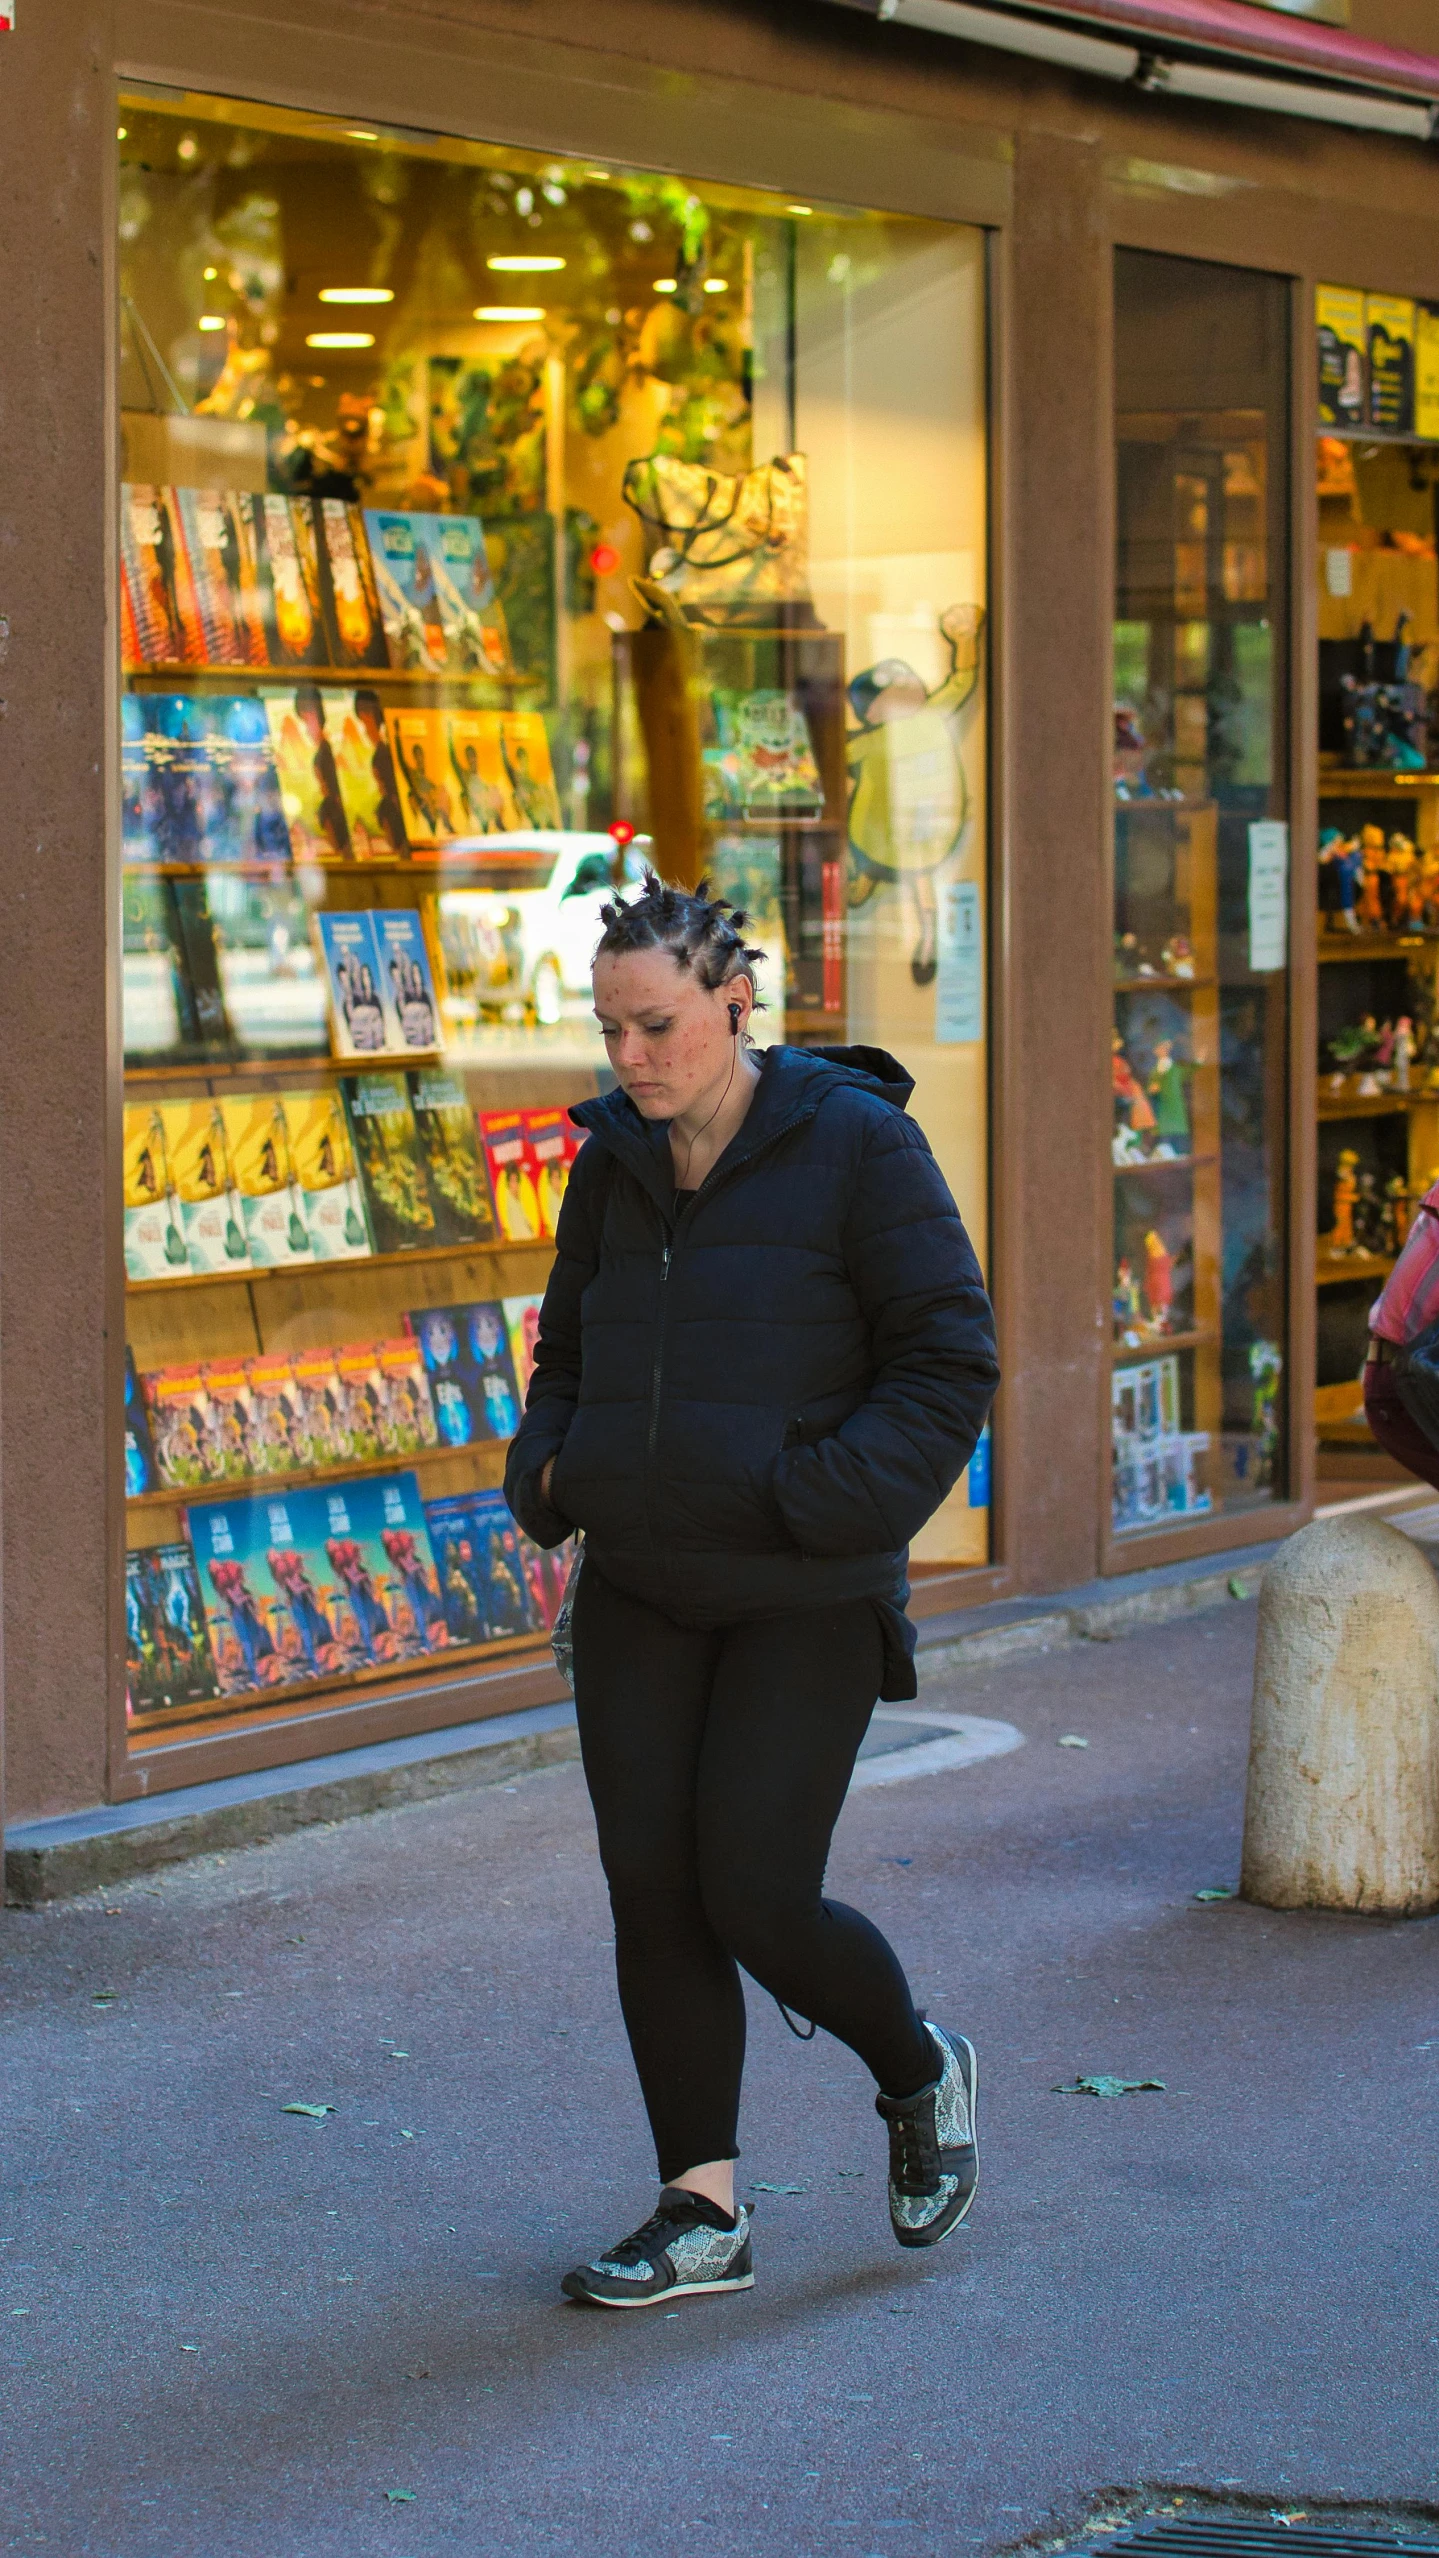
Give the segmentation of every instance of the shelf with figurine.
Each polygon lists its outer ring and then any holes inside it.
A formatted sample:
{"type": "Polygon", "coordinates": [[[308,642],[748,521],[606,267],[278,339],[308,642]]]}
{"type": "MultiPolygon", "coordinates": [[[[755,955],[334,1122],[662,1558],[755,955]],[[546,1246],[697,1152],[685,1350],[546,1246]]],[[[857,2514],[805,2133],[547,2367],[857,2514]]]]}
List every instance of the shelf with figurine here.
{"type": "Polygon", "coordinates": [[[1322,1243],[1316,1257],[1316,1284],[1321,1287],[1363,1280],[1382,1283],[1395,1266],[1395,1256],[1357,1249],[1348,1254],[1331,1254],[1322,1243]]]}
{"type": "Polygon", "coordinates": [[[1186,1091],[1196,1069],[1176,1056],[1176,1042],[1167,1036],[1154,1039],[1146,1067],[1137,1073],[1120,1028],[1111,1034],[1111,1075],[1114,1116],[1111,1152],[1114,1174],[1163,1167],[1173,1169],[1216,1160],[1210,1152],[1195,1153],[1190,1103],[1186,1091]]]}
{"type": "Polygon", "coordinates": [[[1386,1181],[1378,1171],[1364,1165],[1357,1149],[1343,1147],[1338,1154],[1330,1199],[1331,1223],[1318,1237],[1318,1263],[1326,1282],[1386,1274],[1407,1242],[1416,1194],[1405,1174],[1395,1172],[1386,1181]]]}
{"type": "Polygon", "coordinates": [[[1401,831],[1366,822],[1352,835],[1331,824],[1321,827],[1318,855],[1318,894],[1321,940],[1343,934],[1357,947],[1370,941],[1439,934],[1439,841],[1421,846],[1401,831]]]}

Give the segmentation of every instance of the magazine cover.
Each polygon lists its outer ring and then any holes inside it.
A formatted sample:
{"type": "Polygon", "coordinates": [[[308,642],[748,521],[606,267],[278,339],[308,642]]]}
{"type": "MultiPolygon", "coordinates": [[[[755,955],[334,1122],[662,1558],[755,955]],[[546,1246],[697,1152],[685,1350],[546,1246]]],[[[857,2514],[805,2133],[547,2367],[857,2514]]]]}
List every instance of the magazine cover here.
{"type": "Polygon", "coordinates": [[[505,1241],[514,1242],[542,1239],[543,1230],[522,1112],[496,1113],[481,1113],[480,1125],[500,1231],[505,1241]]]}
{"type": "Polygon", "coordinates": [[[347,1668],[379,1667],[445,1648],[448,1632],[417,1481],[411,1472],[302,1491],[293,1500],[294,1525],[326,1617],[334,1625],[347,1668]]]}
{"type": "Polygon", "coordinates": [[[496,1301],[481,1301],[411,1310],[405,1319],[419,1346],[428,1378],[441,1445],[455,1446],[511,1437],[519,1425],[520,1404],[503,1307],[496,1301]]]}
{"type": "Polygon", "coordinates": [[[271,1689],[343,1672],[350,1665],[347,1654],[310,1578],[310,1561],[296,1535],[292,1514],[309,1496],[276,1491],[252,1498],[190,1505],[187,1517],[220,1689],[226,1696],[271,1689]]]}
{"type": "Polygon", "coordinates": [[[499,1490],[473,1495],[472,1510],[484,1589],[484,1612],[489,1639],[498,1640],[538,1630],[520,1546],[520,1534],[499,1490]]]}
{"type": "Polygon", "coordinates": [[[126,1664],[127,1708],[132,1717],[180,1707],[197,1707],[213,1702],[221,1693],[214,1669],[207,1625],[193,1554],[187,1543],[132,1550],[126,1556],[126,1664]]]}
{"type": "Polygon", "coordinates": [[[299,1454],[296,1443],[298,1406],[291,1358],[283,1353],[264,1353],[247,1360],[250,1395],[250,1426],[249,1435],[250,1471],[260,1478],[294,1472],[311,1461],[299,1454]]]}
{"type": "Polygon", "coordinates": [[[207,1480],[240,1481],[261,1471],[254,1459],[255,1412],[247,1359],[241,1355],[233,1358],[205,1361],[203,1373],[208,1409],[209,1442],[206,1457],[207,1480]]]}
{"type": "Polygon", "coordinates": [[[509,654],[503,614],[494,586],[481,519],[470,516],[448,515],[412,519],[416,526],[427,525],[433,575],[450,668],[493,673],[506,672],[509,654]]]}
{"type": "Polygon", "coordinates": [[[285,1266],[314,1259],[302,1191],[294,1168],[284,1107],[279,1095],[226,1096],[222,1108],[235,1184],[242,1203],[244,1224],[252,1262],[258,1267],[285,1266]]]}
{"type": "Polygon", "coordinates": [[[439,1039],[439,1008],[420,915],[417,910],[377,906],[369,911],[377,955],[379,978],[387,1015],[387,1046],[395,1052],[413,1054],[436,1050],[439,1039]]]}
{"type": "Polygon", "coordinates": [[[216,803],[216,839],[209,849],[210,857],[231,861],[290,861],[292,848],[268,717],[263,703],[252,695],[201,699],[191,708],[196,742],[202,747],[216,803]]]}
{"type": "Polygon", "coordinates": [[[334,667],[387,668],[389,656],[361,510],[338,499],[323,498],[313,501],[319,563],[322,604],[330,662],[334,667]]]}
{"type": "Polygon", "coordinates": [[[350,1462],[372,1462],[385,1453],[383,1431],[385,1388],[374,1343],[349,1343],[339,1346],[333,1354],[338,1390],[336,1429],[342,1460],[350,1462]]]}
{"type": "Polygon", "coordinates": [[[562,1601],[575,1552],[574,1539],[567,1539],[559,1546],[549,1550],[541,1549],[517,1525],[516,1529],[520,1558],[525,1575],[531,1610],[536,1626],[548,1632],[552,1629],[562,1601]]]}
{"type": "Polygon", "coordinates": [[[290,1361],[293,1397],[291,1435],[297,1468],[321,1468],[340,1463],[343,1458],[339,1422],[341,1396],[333,1349],[293,1352],[290,1361]]]}
{"type": "Polygon", "coordinates": [[[235,496],[209,489],[181,488],[165,492],[172,524],[177,562],[175,591],[187,659],[196,666],[267,665],[269,656],[251,518],[235,496]]]}
{"type": "Polygon", "coordinates": [[[320,600],[318,550],[313,517],[307,502],[268,494],[254,498],[255,519],[262,529],[265,573],[269,591],[270,617],[269,637],[271,664],[280,668],[324,665],[327,661],[327,642],[320,600]]]}
{"type": "Polygon", "coordinates": [[[203,1364],[194,1362],[144,1373],[141,1382],[157,1470],[161,1484],[170,1489],[190,1489],[220,1479],[220,1449],[213,1430],[203,1364]]]}
{"type": "Polygon", "coordinates": [[[148,713],[153,697],[125,693],[121,701],[122,774],[121,807],[122,858],[128,861],[157,862],[166,858],[162,850],[165,816],[148,713]]]}
{"type": "Polygon", "coordinates": [[[127,1344],[125,1358],[125,1486],[127,1499],[155,1489],[158,1477],[147,1414],[131,1348],[127,1344]]]}
{"type": "Polygon", "coordinates": [[[331,862],[346,859],[351,849],[333,746],[326,732],[324,698],[317,683],[307,680],[283,691],[266,690],[263,697],[292,854],[297,862],[331,862]]]}
{"type": "Polygon", "coordinates": [[[345,1112],[340,1095],[331,1088],[306,1092],[292,1092],[281,1096],[294,1172],[300,1188],[314,1258],[324,1260],[368,1257],[373,1250],[345,1112]]]}
{"type": "Polygon", "coordinates": [[[388,711],[387,726],[398,780],[405,832],[412,851],[443,849],[464,830],[450,786],[445,714],[437,710],[407,708],[388,711]]]}
{"type": "Polygon", "coordinates": [[[162,490],[144,484],[125,484],[121,489],[120,536],[122,582],[122,646],[126,667],[154,668],[186,663],[186,645],[177,610],[173,581],[174,532],[162,490]]]}
{"type": "Polygon", "coordinates": [[[375,1351],[383,1392],[379,1434],[385,1454],[404,1456],[438,1444],[438,1429],[422,1356],[417,1341],[406,1335],[376,1343],[375,1351]]]}
{"type": "Polygon", "coordinates": [[[329,994],[332,1048],[337,1057],[382,1055],[389,1044],[386,999],[370,909],[352,911],[321,909],[314,918],[329,994]]]}
{"type": "Polygon", "coordinates": [[[333,755],[352,853],[359,860],[404,854],[408,849],[397,783],[396,768],[378,692],[362,685],[352,691],[327,688],[324,695],[325,730],[333,755]]]}
{"type": "Polygon", "coordinates": [[[521,1407],[524,1406],[533,1369],[543,1299],[540,1294],[505,1297],[501,1302],[510,1342],[521,1407]]]}
{"type": "Polygon", "coordinates": [[[375,1252],[390,1253],[435,1243],[437,1231],[420,1158],[418,1137],[406,1082],[401,1075],[374,1075],[345,1077],[342,1089],[375,1252]]]}
{"type": "Polygon", "coordinates": [[[136,1280],[170,1277],[189,1266],[182,1211],[170,1170],[165,1123],[160,1109],[151,1104],[125,1105],[123,1123],[124,1248],[127,1278],[136,1280]]]}
{"type": "Polygon", "coordinates": [[[447,519],[407,512],[366,510],[364,520],[391,668],[445,671],[450,665],[449,644],[441,612],[435,573],[436,545],[433,528],[447,519]]]}
{"type": "Polygon", "coordinates": [[[217,1099],[164,1103],[161,1113],[171,1174],[179,1200],[190,1269],[203,1272],[230,1271],[251,1267],[240,1197],[234,1181],[222,1109],[217,1099]]]}
{"type": "Polygon", "coordinates": [[[196,696],[164,694],[147,696],[140,707],[144,741],[143,753],[148,772],[146,819],[151,858],[168,864],[198,864],[229,856],[227,804],[207,736],[206,705],[196,696]]]}
{"type": "Polygon", "coordinates": [[[444,744],[443,766],[451,807],[464,837],[511,831],[519,826],[501,743],[501,715],[496,712],[447,710],[437,714],[442,724],[444,744]]]}
{"type": "Polygon", "coordinates": [[[448,1245],[495,1242],[499,1237],[475,1118],[462,1085],[453,1077],[437,1069],[415,1069],[407,1077],[431,1205],[435,1215],[435,1241],[448,1245]]]}
{"type": "Polygon", "coordinates": [[[425,1503],[425,1518],[438,1577],[449,1637],[452,1644],[481,1644],[489,1638],[486,1616],[487,1579],[481,1560],[480,1541],[473,1509],[473,1496],[466,1495],[425,1503]]]}
{"type": "Polygon", "coordinates": [[[555,1239],[558,1216],[572,1160],[568,1143],[569,1119],[566,1109],[531,1109],[523,1113],[525,1135],[542,1231],[551,1240],[555,1239]]]}
{"type": "Polygon", "coordinates": [[[535,711],[500,714],[501,750],[518,827],[544,831],[561,829],[562,819],[543,714],[535,711]]]}

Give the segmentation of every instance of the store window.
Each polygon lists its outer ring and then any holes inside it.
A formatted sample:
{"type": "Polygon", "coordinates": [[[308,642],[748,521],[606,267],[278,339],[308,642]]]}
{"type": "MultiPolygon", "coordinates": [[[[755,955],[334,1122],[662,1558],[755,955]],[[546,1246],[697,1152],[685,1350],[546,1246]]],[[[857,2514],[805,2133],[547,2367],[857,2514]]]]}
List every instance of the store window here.
{"type": "Polygon", "coordinates": [[[1117,552],[1114,639],[1114,873],[1112,1446],[1114,1530],[1149,1533],[1268,1504],[1285,1492],[1288,958],[1287,285],[1275,277],[1127,251],[1116,257],[1117,552]]]}
{"type": "MultiPolygon", "coordinates": [[[[762,1038],[893,1049],[982,1253],[987,1233],[984,256],[978,232],[150,89],[124,98],[120,121],[125,1162],[129,1698],[133,1739],[442,1683],[434,1720],[454,1719],[457,1679],[542,1648],[566,1563],[526,1547],[499,1495],[576,1133],[565,1110],[607,1078],[587,980],[602,900],[649,864],[685,884],[707,875],[747,910],[764,949],[762,1038]]],[[[988,1440],[915,1552],[918,1572],[977,1565],[988,1557],[988,1440]]]]}

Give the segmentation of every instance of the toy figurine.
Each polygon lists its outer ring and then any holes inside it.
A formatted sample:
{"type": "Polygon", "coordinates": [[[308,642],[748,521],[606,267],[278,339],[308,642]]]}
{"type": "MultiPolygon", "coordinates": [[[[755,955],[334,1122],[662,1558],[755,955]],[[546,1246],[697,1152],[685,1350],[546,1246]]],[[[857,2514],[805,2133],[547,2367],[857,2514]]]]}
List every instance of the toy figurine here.
{"type": "Polygon", "coordinates": [[[1144,1237],[1145,1253],[1144,1296],[1149,1323],[1152,1329],[1159,1332],[1169,1331],[1173,1296],[1173,1260],[1158,1232],[1152,1228],[1144,1237]]]}
{"type": "Polygon", "coordinates": [[[1354,1216],[1358,1194],[1357,1175],[1359,1157],[1353,1150],[1345,1149],[1339,1155],[1333,1194],[1333,1221],[1327,1243],[1330,1258],[1347,1256],[1356,1250],[1354,1216]]]}
{"type": "Polygon", "coordinates": [[[1375,1173],[1366,1169],[1357,1176],[1357,1194],[1354,1205],[1353,1224],[1356,1251],[1378,1256],[1384,1250],[1384,1204],[1380,1196],[1375,1173]]]}
{"type": "Polygon", "coordinates": [[[1401,1015],[1394,1028],[1392,1055],[1394,1090],[1405,1094],[1410,1090],[1411,1072],[1415,1048],[1413,1024],[1409,1016],[1401,1015]]]}
{"type": "Polygon", "coordinates": [[[1173,1146],[1176,1155],[1187,1155],[1191,1148],[1190,1125],[1184,1090],[1184,1068],[1174,1059],[1172,1041],[1156,1041],[1154,1066],[1146,1090],[1153,1104],[1157,1137],[1173,1146]]]}
{"type": "Polygon", "coordinates": [[[1128,1257],[1121,1257],[1117,1264],[1112,1304],[1116,1335],[1122,1337],[1134,1332],[1142,1320],[1139,1283],[1128,1257]]]}
{"type": "Polygon", "coordinates": [[[1337,828],[1329,827],[1321,834],[1319,849],[1319,906],[1328,923],[1355,934],[1359,928],[1355,908],[1362,862],[1357,838],[1345,838],[1337,828]]]}
{"type": "Polygon", "coordinates": [[[1421,929],[1434,930],[1439,924],[1439,842],[1421,850],[1418,855],[1418,899],[1421,929]]]}
{"type": "Polygon", "coordinates": [[[1121,981],[1134,978],[1141,974],[1141,957],[1138,937],[1132,932],[1115,936],[1114,964],[1116,980],[1121,981]]]}
{"type": "Polygon", "coordinates": [[[1420,919],[1420,891],[1418,859],[1413,841],[1398,831],[1389,833],[1387,848],[1388,895],[1386,900],[1390,930],[1397,933],[1414,927],[1420,919]]]}
{"type": "Polygon", "coordinates": [[[1408,1187],[1402,1175],[1394,1174],[1385,1187],[1381,1249],[1389,1258],[1395,1258],[1403,1249],[1408,1239],[1410,1220],[1408,1187]]]}
{"type": "Polygon", "coordinates": [[[1194,958],[1191,944],[1186,936],[1177,933],[1166,941],[1161,952],[1161,973],[1182,980],[1192,980],[1195,974],[1194,958]]]}
{"type": "Polygon", "coordinates": [[[862,907],[882,884],[899,883],[908,900],[916,935],[910,969],[916,985],[932,983],[938,965],[938,908],[933,874],[958,848],[970,811],[962,748],[962,713],[978,682],[984,611],[968,603],[946,609],[938,624],[949,651],[949,672],[932,692],[908,662],[890,657],[856,674],[847,688],[848,704],[859,725],[848,732],[845,745],[849,782],[850,907],[862,907]]]}
{"type": "Polygon", "coordinates": [[[1129,1063],[1120,1033],[1116,1029],[1112,1035],[1112,1090],[1116,1116],[1113,1157],[1119,1162],[1143,1159],[1146,1151],[1140,1140],[1154,1132],[1155,1114],[1129,1063]]]}
{"type": "Polygon", "coordinates": [[[1359,842],[1361,868],[1357,904],[1358,922],[1367,929],[1384,931],[1386,923],[1387,856],[1383,828],[1372,824],[1362,826],[1359,842]]]}

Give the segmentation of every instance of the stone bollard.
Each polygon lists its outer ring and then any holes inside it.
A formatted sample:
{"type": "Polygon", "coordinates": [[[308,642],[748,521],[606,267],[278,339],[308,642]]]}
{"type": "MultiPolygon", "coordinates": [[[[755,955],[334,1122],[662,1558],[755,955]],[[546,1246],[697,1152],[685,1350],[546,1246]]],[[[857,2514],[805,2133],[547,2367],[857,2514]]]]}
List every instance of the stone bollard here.
{"type": "Polygon", "coordinates": [[[1416,1546],[1395,1528],[1371,1519],[1352,1517],[1312,1523],[1293,1537],[1265,1571],[1261,1590],[1241,1890],[1250,1901],[1278,1908],[1315,1907],[1415,1916],[1439,1908],[1439,1580],[1416,1546]]]}

